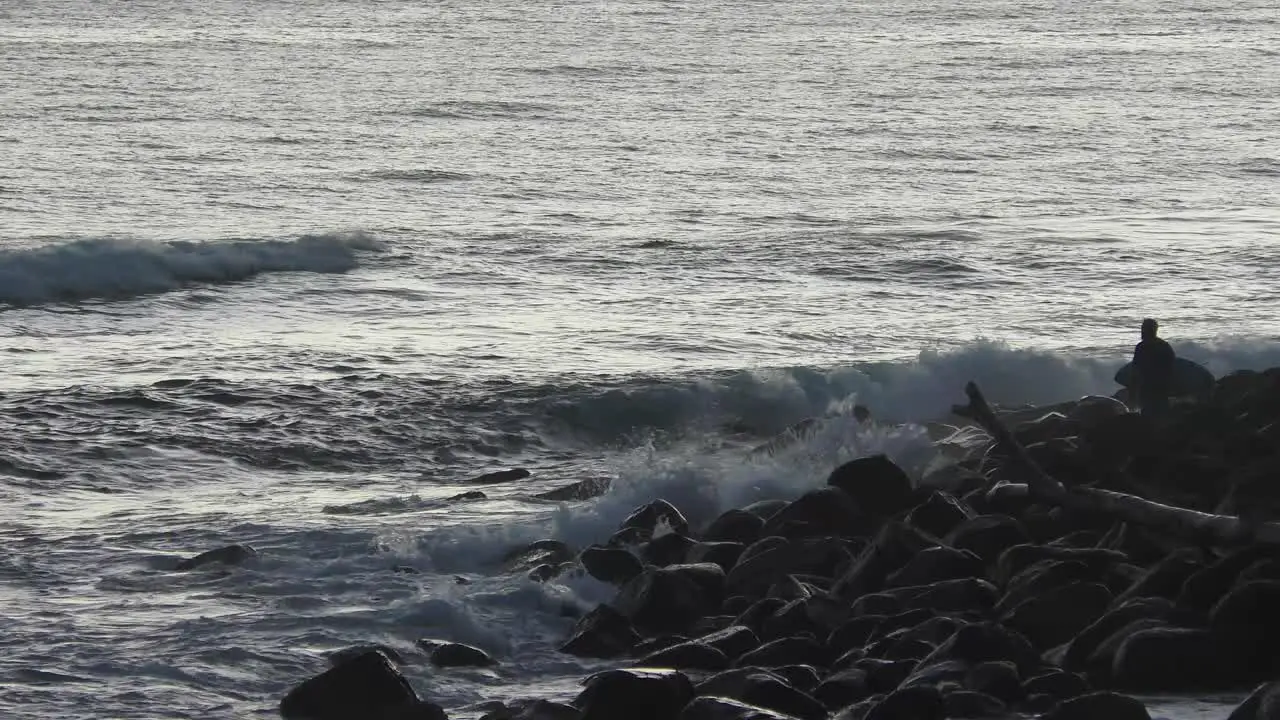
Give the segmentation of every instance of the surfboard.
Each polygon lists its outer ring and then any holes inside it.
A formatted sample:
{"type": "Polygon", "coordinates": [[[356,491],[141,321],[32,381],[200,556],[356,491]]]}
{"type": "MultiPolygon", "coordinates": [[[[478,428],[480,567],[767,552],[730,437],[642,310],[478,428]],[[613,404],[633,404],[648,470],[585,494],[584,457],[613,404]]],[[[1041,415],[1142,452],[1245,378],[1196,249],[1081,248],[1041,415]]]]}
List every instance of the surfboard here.
{"type": "MultiPolygon", "coordinates": [[[[1213,373],[1200,364],[1185,358],[1177,357],[1174,362],[1171,394],[1176,396],[1185,395],[1195,395],[1207,393],[1212,390],[1215,380],[1213,373]]],[[[1116,383],[1127,388],[1132,387],[1135,372],[1132,362],[1128,362],[1117,371],[1114,378],[1116,383]]]]}

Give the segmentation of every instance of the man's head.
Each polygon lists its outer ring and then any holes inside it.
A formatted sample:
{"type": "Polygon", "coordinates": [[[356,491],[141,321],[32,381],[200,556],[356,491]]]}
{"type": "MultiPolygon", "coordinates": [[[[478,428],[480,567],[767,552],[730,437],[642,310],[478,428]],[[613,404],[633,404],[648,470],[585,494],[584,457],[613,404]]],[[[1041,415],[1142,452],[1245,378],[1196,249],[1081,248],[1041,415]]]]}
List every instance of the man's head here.
{"type": "Polygon", "coordinates": [[[1158,327],[1158,323],[1156,320],[1148,318],[1143,321],[1141,327],[1141,335],[1143,339],[1153,338],[1157,336],[1158,327]]]}

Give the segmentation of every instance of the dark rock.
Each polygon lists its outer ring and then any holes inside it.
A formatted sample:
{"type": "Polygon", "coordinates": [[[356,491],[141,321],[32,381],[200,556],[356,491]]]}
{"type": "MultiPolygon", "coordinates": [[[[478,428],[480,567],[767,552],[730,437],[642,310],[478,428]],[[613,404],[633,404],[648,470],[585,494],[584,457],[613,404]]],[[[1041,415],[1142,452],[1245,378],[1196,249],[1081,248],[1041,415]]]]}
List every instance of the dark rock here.
{"type": "MultiPolygon", "coordinates": [[[[548,564],[542,564],[532,568],[526,573],[526,577],[535,582],[545,582],[556,577],[565,569],[572,566],[571,564],[566,566],[560,566],[548,564]]],[[[458,584],[469,584],[470,580],[458,584]]]]}
{"type": "Polygon", "coordinates": [[[732,626],[735,620],[735,615],[720,614],[705,616],[694,623],[689,630],[691,637],[699,637],[720,631],[732,626]]]}
{"type": "Polygon", "coordinates": [[[911,674],[917,663],[909,660],[897,661],[869,658],[865,658],[854,663],[853,667],[866,673],[868,687],[875,693],[888,693],[898,688],[911,674]]]}
{"type": "Polygon", "coordinates": [[[1173,604],[1169,601],[1156,598],[1139,598],[1113,608],[1078,634],[1063,647],[1056,660],[1063,667],[1070,670],[1084,670],[1089,658],[1103,641],[1132,622],[1143,619],[1151,619],[1163,621],[1169,620],[1174,611],[1173,604]]]}
{"type": "Polygon", "coordinates": [[[422,639],[417,642],[423,650],[429,652],[429,662],[439,667],[480,667],[493,665],[497,662],[484,651],[472,646],[458,643],[429,639],[422,639]]]}
{"type": "Polygon", "coordinates": [[[634,657],[642,657],[691,641],[688,637],[676,634],[668,634],[645,639],[639,642],[632,648],[631,653],[634,657]]]}
{"type": "Polygon", "coordinates": [[[1060,671],[1051,671],[1031,678],[1023,685],[1023,691],[1026,696],[1041,695],[1048,695],[1060,701],[1067,700],[1088,693],[1091,689],[1086,680],[1078,674],[1060,671]]]}
{"type": "Polygon", "coordinates": [[[835,538],[804,539],[791,541],[778,539],[779,544],[766,538],[745,549],[738,562],[729,573],[726,581],[728,590],[736,594],[760,595],[776,581],[789,575],[807,574],[830,575],[837,565],[848,560],[849,554],[842,542],[835,538]],[[757,550],[761,545],[766,545],[765,549],[757,550]]]}
{"type": "Polygon", "coordinates": [[[880,625],[879,632],[881,636],[887,635],[903,628],[912,628],[932,618],[935,614],[932,610],[924,608],[918,608],[885,616],[880,625]]]}
{"type": "Polygon", "coordinates": [[[884,525],[872,543],[863,550],[850,568],[832,587],[832,594],[846,598],[856,598],[881,589],[889,575],[901,568],[918,553],[940,544],[936,539],[900,522],[890,521],[884,525]]]}
{"type": "Polygon", "coordinates": [[[1024,695],[1021,679],[1017,668],[1013,663],[1006,661],[988,661],[972,666],[966,675],[963,684],[964,688],[994,697],[1006,703],[1018,702],[1024,695]]]}
{"type": "Polygon", "coordinates": [[[571,703],[582,711],[581,720],[651,720],[676,717],[694,696],[692,684],[685,675],[677,671],[651,671],[633,669],[629,670],[609,670],[589,676],[584,682],[585,688],[571,703]]]}
{"type": "Polygon", "coordinates": [[[614,607],[636,627],[648,632],[677,632],[685,629],[719,605],[720,597],[708,596],[707,590],[713,585],[711,568],[719,575],[719,582],[723,583],[723,572],[718,566],[707,564],[695,566],[674,566],[667,568],[648,568],[623,586],[614,601],[614,607]]]}
{"type": "Polygon", "coordinates": [[[767,521],[790,504],[784,500],[762,500],[743,507],[742,510],[758,517],[765,521],[767,521]]]}
{"type": "Polygon", "coordinates": [[[723,653],[731,660],[759,647],[760,641],[756,633],[746,626],[735,625],[697,638],[697,642],[715,648],[723,653]]]}
{"type": "Polygon", "coordinates": [[[756,601],[749,597],[744,595],[735,595],[725,599],[721,607],[721,612],[736,617],[744,612],[753,605],[756,601]]]}
{"type": "Polygon", "coordinates": [[[838,656],[836,660],[832,662],[828,669],[832,672],[841,671],[853,667],[857,662],[867,658],[867,654],[864,648],[854,648],[838,656]]]}
{"type": "Polygon", "coordinates": [[[881,657],[888,660],[919,660],[929,655],[936,648],[932,643],[916,638],[899,638],[884,648],[883,652],[877,653],[881,657]]]}
{"type": "Polygon", "coordinates": [[[579,720],[581,713],[577,708],[569,705],[538,699],[532,700],[518,700],[512,701],[495,710],[486,713],[480,720],[579,720]]]}
{"type": "Polygon", "coordinates": [[[893,691],[867,714],[866,720],[945,720],[945,706],[943,697],[937,688],[926,686],[916,686],[893,691]]]}
{"type": "Polygon", "coordinates": [[[331,666],[336,666],[370,652],[380,652],[396,665],[406,664],[403,656],[393,648],[379,644],[353,646],[336,651],[330,654],[329,659],[331,666]]]}
{"type": "Polygon", "coordinates": [[[1096,577],[1084,563],[1063,561],[1045,560],[1032,565],[1014,577],[1007,583],[1005,595],[1001,599],[996,609],[999,614],[1006,613],[1024,601],[1046,594],[1075,582],[1092,580],[1096,577]]]}
{"type": "Polygon", "coordinates": [[[612,658],[627,654],[641,640],[626,617],[608,605],[600,605],[580,619],[576,625],[574,633],[566,643],[560,647],[560,651],[578,657],[601,658],[612,658]]]}
{"type": "Polygon", "coordinates": [[[964,690],[950,692],[946,697],[944,704],[946,718],[975,718],[1002,717],[1008,714],[1008,710],[1004,702],[992,696],[980,692],[964,690]]]}
{"type": "Polygon", "coordinates": [[[688,549],[683,561],[692,564],[707,562],[719,565],[728,573],[736,564],[744,551],[745,547],[742,543],[725,541],[719,542],[704,542],[697,542],[688,549]]]}
{"type": "Polygon", "coordinates": [[[376,718],[393,709],[418,704],[419,699],[407,680],[396,670],[389,659],[380,652],[371,651],[356,656],[296,686],[282,699],[279,709],[281,716],[287,720],[346,720],[353,717],[365,717],[376,718]]]}
{"type": "Polygon", "coordinates": [[[900,597],[886,593],[869,593],[861,596],[851,605],[851,613],[854,617],[863,616],[892,616],[904,612],[903,601],[900,597]]]}
{"type": "Polygon", "coordinates": [[[639,575],[643,570],[643,563],[627,550],[621,548],[592,545],[581,552],[579,559],[588,574],[595,578],[604,582],[621,585],[639,575]]]}
{"type": "Polygon", "coordinates": [[[689,534],[689,523],[683,514],[670,503],[665,500],[657,499],[633,511],[621,524],[620,528],[635,528],[643,531],[647,531],[649,535],[654,535],[657,528],[661,525],[665,526],[677,534],[684,535],[689,534]]]}
{"type": "Polygon", "coordinates": [[[806,664],[824,668],[830,660],[829,653],[824,646],[815,640],[804,636],[779,639],[765,644],[739,657],[735,663],[737,667],[757,666],[765,668],[797,664],[806,664]]]}
{"type": "Polygon", "coordinates": [[[610,547],[627,547],[638,546],[646,542],[652,538],[652,532],[643,528],[635,527],[628,527],[620,529],[616,532],[607,540],[605,544],[610,547]]]}
{"type": "Polygon", "coordinates": [[[1149,619],[1138,619],[1122,627],[1100,642],[1086,660],[1084,665],[1087,676],[1095,683],[1105,685],[1111,683],[1111,673],[1115,663],[1115,657],[1120,647],[1126,639],[1135,633],[1144,630],[1161,628],[1165,627],[1165,623],[1159,620],[1149,619]]]}
{"type": "Polygon", "coordinates": [[[781,530],[791,524],[799,524],[804,527],[804,531],[791,537],[820,537],[824,536],[845,537],[863,536],[871,533],[872,525],[848,494],[834,487],[823,487],[805,493],[766,521],[762,535],[787,535],[781,530]]]}
{"type": "Polygon", "coordinates": [[[969,669],[969,665],[962,661],[952,660],[942,662],[917,665],[906,679],[900,684],[899,689],[917,686],[926,686],[934,688],[940,688],[948,686],[962,687],[962,683],[969,669]]]}
{"type": "Polygon", "coordinates": [[[545,539],[536,541],[525,547],[516,549],[508,553],[503,559],[503,570],[508,573],[525,572],[540,565],[547,564],[555,566],[574,560],[575,554],[568,545],[558,540],[545,539]]]}
{"type": "Polygon", "coordinates": [[[1236,671],[1244,673],[1249,680],[1269,679],[1280,667],[1280,613],[1275,612],[1280,605],[1280,581],[1260,580],[1245,583],[1234,588],[1219,600],[1211,610],[1209,628],[1220,645],[1225,658],[1229,658],[1236,671]]]}
{"type": "Polygon", "coordinates": [[[1083,564],[1092,571],[1100,574],[1108,567],[1114,564],[1128,562],[1128,557],[1122,552],[1101,548],[1081,548],[1023,543],[1008,548],[999,555],[996,568],[996,579],[1001,582],[1007,582],[1035,564],[1048,561],[1074,562],[1083,564]]]}
{"type": "Polygon", "coordinates": [[[534,495],[538,499],[560,502],[578,501],[585,500],[600,496],[607,492],[611,485],[610,479],[606,477],[598,477],[580,481],[573,484],[534,495]]]}
{"type": "Polygon", "coordinates": [[[795,688],[808,693],[820,683],[821,678],[817,669],[810,665],[799,664],[795,665],[787,665],[770,668],[771,673],[778,676],[795,688]]]}
{"type": "Polygon", "coordinates": [[[719,671],[729,667],[729,661],[724,652],[696,641],[683,643],[646,655],[637,664],[641,667],[666,668],[694,670],[719,671]]]}
{"type": "Polygon", "coordinates": [[[1056,709],[1060,704],[1058,700],[1050,695],[1041,694],[1039,695],[1029,695],[1020,705],[1020,710],[1025,713],[1030,713],[1040,715],[1048,713],[1056,709]]]}
{"type": "Polygon", "coordinates": [[[760,538],[766,521],[759,516],[741,509],[732,509],[720,515],[710,523],[702,535],[704,540],[710,542],[719,542],[723,541],[740,543],[745,546],[754,542],[760,538]]]}
{"type": "Polygon", "coordinates": [[[1191,575],[1203,567],[1200,562],[1201,553],[1197,550],[1188,548],[1180,548],[1170,553],[1144,573],[1123,592],[1117,595],[1114,602],[1119,605],[1135,598],[1148,597],[1176,598],[1191,575]]]}
{"type": "Polygon", "coordinates": [[[448,720],[445,710],[441,707],[428,701],[419,700],[390,708],[372,717],[375,720],[448,720]]]}
{"type": "Polygon", "coordinates": [[[811,590],[793,575],[787,575],[775,581],[770,587],[766,594],[767,597],[775,597],[788,602],[801,599],[807,599],[812,594],[811,590]]]}
{"type": "Polygon", "coordinates": [[[972,511],[955,497],[945,492],[935,491],[922,503],[916,506],[907,517],[907,523],[935,537],[944,537],[960,524],[974,516],[972,511]]]}
{"type": "Polygon", "coordinates": [[[770,536],[762,537],[747,546],[739,558],[739,563],[743,563],[766,552],[777,548],[791,546],[793,542],[785,537],[776,536],[770,536]]]}
{"type": "Polygon", "coordinates": [[[1141,702],[1132,698],[1109,692],[1097,692],[1070,699],[1045,715],[1043,720],[1151,720],[1149,713],[1141,702]]]}
{"type": "Polygon", "coordinates": [[[1229,678],[1218,672],[1222,665],[1214,660],[1218,651],[1213,636],[1207,630],[1176,628],[1154,628],[1136,632],[1124,639],[1115,654],[1112,670],[1112,681],[1117,687],[1132,691],[1170,691],[1183,692],[1196,689],[1216,687],[1229,678]]]}
{"type": "Polygon", "coordinates": [[[999,591],[989,582],[975,578],[966,578],[937,582],[922,586],[896,588],[886,592],[900,599],[907,610],[928,609],[940,612],[971,612],[977,614],[987,614],[996,604],[999,591]]]}
{"type": "Polygon", "coordinates": [[[712,696],[702,696],[696,698],[683,709],[677,720],[795,720],[795,717],[752,705],[728,698],[712,696]]]}
{"type": "Polygon", "coordinates": [[[1027,485],[1020,483],[999,482],[988,489],[984,497],[984,506],[994,513],[1012,516],[1017,516],[1021,515],[1036,502],[1031,495],[1027,485]]]}
{"type": "Polygon", "coordinates": [[[844,708],[833,716],[833,720],[865,720],[871,711],[878,703],[884,699],[885,695],[874,695],[874,696],[844,708]]]}
{"type": "Polygon", "coordinates": [[[762,631],[765,623],[769,618],[773,617],[775,613],[786,605],[785,601],[777,598],[764,598],[754,603],[734,620],[734,624],[748,627],[758,634],[762,631]]]}
{"type": "Polygon", "coordinates": [[[884,616],[874,615],[864,615],[850,620],[838,627],[829,634],[826,641],[827,648],[835,656],[842,655],[852,649],[864,647],[869,643],[884,619],[884,616]]]}
{"type": "Polygon", "coordinates": [[[953,618],[945,616],[934,616],[915,624],[896,635],[898,640],[922,640],[935,647],[948,639],[963,624],[953,618]]]}
{"type": "Polygon", "coordinates": [[[829,632],[813,621],[806,608],[805,600],[801,599],[790,602],[777,610],[772,617],[766,619],[761,626],[760,637],[767,642],[785,637],[789,637],[809,632],[815,636],[829,632]]]}
{"type": "Polygon", "coordinates": [[[1258,686],[1231,714],[1227,720],[1280,720],[1280,682],[1269,682],[1258,686]]]}
{"type": "Polygon", "coordinates": [[[481,500],[487,499],[487,495],[481,491],[470,491],[451,496],[447,500],[452,501],[481,500]]]}
{"type": "Polygon", "coordinates": [[[701,696],[718,696],[727,697],[775,711],[806,719],[819,720],[825,717],[825,708],[812,697],[788,684],[784,678],[772,672],[754,668],[740,668],[720,673],[709,678],[696,687],[696,693],[701,696]]]}
{"type": "Polygon", "coordinates": [[[979,556],[986,563],[994,563],[1001,553],[1013,546],[1027,542],[1028,536],[1025,528],[1016,519],[1002,515],[982,515],[964,521],[950,532],[945,539],[947,545],[960,550],[968,550],[979,556]]]}
{"type": "Polygon", "coordinates": [[[471,479],[469,482],[476,484],[491,484],[521,480],[530,477],[531,473],[527,469],[521,468],[514,468],[505,470],[490,472],[471,479]]]}
{"type": "Polygon", "coordinates": [[[829,709],[835,710],[868,698],[872,695],[867,679],[867,671],[856,668],[846,668],[830,675],[818,685],[813,694],[816,699],[829,709]]]}
{"type": "Polygon", "coordinates": [[[1025,637],[1013,629],[992,622],[981,622],[963,626],[928,657],[921,661],[922,666],[950,660],[959,660],[971,665],[991,661],[1010,661],[1017,667],[1021,676],[1027,676],[1042,666],[1042,662],[1038,654],[1025,637]]]}
{"type": "Polygon", "coordinates": [[[191,570],[208,564],[217,563],[229,565],[235,565],[258,555],[257,551],[253,547],[243,544],[236,544],[204,552],[179,562],[175,569],[181,571],[191,570]]]}
{"type": "Polygon", "coordinates": [[[1214,605],[1233,588],[1240,573],[1258,561],[1275,557],[1278,550],[1265,546],[1255,545],[1238,550],[1210,565],[1193,573],[1187,580],[1177,598],[1176,604],[1207,617],[1214,605]]]}
{"type": "Polygon", "coordinates": [[[640,556],[645,563],[661,567],[682,563],[695,541],[681,534],[675,533],[668,533],[653,538],[642,546],[640,556]]]}
{"type": "Polygon", "coordinates": [[[864,515],[877,520],[881,520],[903,513],[913,507],[916,497],[910,480],[905,472],[883,454],[855,459],[840,466],[828,476],[827,484],[846,492],[854,501],[855,507],[864,515]]]}
{"type": "Polygon", "coordinates": [[[1047,649],[1068,641],[1104,614],[1111,602],[1112,597],[1106,587],[1100,584],[1075,582],[1054,590],[1042,596],[1030,598],[1013,608],[1004,618],[1005,624],[1023,634],[1038,648],[1047,649]]]}
{"type": "Polygon", "coordinates": [[[984,574],[985,568],[980,558],[971,552],[940,546],[925,549],[913,557],[901,568],[888,576],[884,587],[890,588],[923,585],[946,580],[980,577],[984,574]]]}

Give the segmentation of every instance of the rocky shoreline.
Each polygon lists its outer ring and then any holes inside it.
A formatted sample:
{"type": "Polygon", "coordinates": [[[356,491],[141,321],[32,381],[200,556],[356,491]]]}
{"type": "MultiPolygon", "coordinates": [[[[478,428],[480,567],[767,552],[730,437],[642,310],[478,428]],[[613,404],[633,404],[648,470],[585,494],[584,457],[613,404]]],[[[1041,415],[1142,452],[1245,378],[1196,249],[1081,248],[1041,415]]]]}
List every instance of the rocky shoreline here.
{"type": "MultiPolygon", "coordinates": [[[[616,668],[590,675],[572,704],[535,700],[495,707],[485,720],[922,720],[1040,716],[1048,720],[1147,720],[1149,710],[1126,693],[1255,690],[1230,720],[1280,719],[1280,603],[1280,549],[1271,522],[1280,501],[1280,370],[1235,373],[1218,380],[1211,396],[1179,405],[1158,421],[1133,413],[1111,398],[1091,398],[1032,414],[989,414],[975,388],[958,414],[972,418],[994,438],[966,453],[946,472],[914,481],[883,455],[854,460],[833,470],[825,485],[792,500],[766,501],[726,512],[703,527],[692,527],[678,508],[660,499],[637,509],[608,541],[577,552],[554,540],[537,542],[510,558],[509,567],[544,581],[565,572],[583,572],[618,587],[616,598],[581,617],[561,652],[616,662],[616,668]]],[[[331,669],[298,685],[280,704],[282,717],[321,720],[446,718],[445,710],[419,697],[384,650],[368,649],[344,654],[331,669]]],[[[436,665],[492,663],[476,649],[442,642],[429,649],[436,665]]]]}

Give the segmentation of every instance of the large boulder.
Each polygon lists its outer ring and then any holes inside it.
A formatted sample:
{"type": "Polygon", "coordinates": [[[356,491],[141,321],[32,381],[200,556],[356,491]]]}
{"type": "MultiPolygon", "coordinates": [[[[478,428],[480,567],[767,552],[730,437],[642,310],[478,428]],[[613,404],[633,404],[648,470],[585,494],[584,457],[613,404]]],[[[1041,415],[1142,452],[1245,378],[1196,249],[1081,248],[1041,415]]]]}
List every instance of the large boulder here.
{"type": "Polygon", "coordinates": [[[438,707],[420,700],[408,682],[395,668],[389,659],[380,652],[370,651],[354,657],[296,686],[282,700],[279,707],[280,714],[286,720],[346,720],[357,717],[379,720],[412,708],[424,718],[436,718],[444,720],[444,713],[438,707]]]}
{"type": "Polygon", "coordinates": [[[235,544],[203,552],[195,556],[180,561],[176,566],[176,570],[185,571],[211,564],[237,565],[249,559],[257,556],[258,552],[252,546],[245,544],[235,544]]]}
{"type": "Polygon", "coordinates": [[[1177,628],[1153,628],[1134,632],[1122,641],[1114,657],[1112,669],[1112,681],[1116,687],[1138,692],[1183,692],[1196,689],[1219,687],[1225,679],[1220,671],[1221,664],[1215,661],[1218,652],[1214,638],[1208,630],[1177,628]]]}
{"type": "Polygon", "coordinates": [[[430,639],[420,639],[417,644],[428,653],[429,661],[437,667],[481,667],[493,665],[497,662],[485,651],[470,645],[446,641],[430,639]]]}
{"type": "Polygon", "coordinates": [[[682,563],[690,550],[695,544],[694,540],[682,534],[673,532],[656,536],[642,545],[640,551],[640,556],[645,564],[661,567],[682,563]]]}
{"type": "Polygon", "coordinates": [[[741,509],[731,509],[722,514],[710,523],[702,534],[702,540],[710,542],[735,542],[749,545],[761,537],[765,522],[761,517],[741,509]]]}
{"type": "Polygon", "coordinates": [[[1111,593],[1105,586],[1097,583],[1074,582],[1037,597],[1033,597],[1017,605],[1004,618],[1005,624],[1021,633],[1036,647],[1045,650],[1066,642],[1099,618],[1107,611],[1112,599],[1111,593]]]}
{"type": "Polygon", "coordinates": [[[838,467],[829,475],[827,484],[845,492],[853,499],[856,507],[865,515],[875,520],[881,520],[898,515],[912,508],[916,499],[912,484],[905,472],[884,455],[880,454],[853,460],[838,467]]]}
{"type": "Polygon", "coordinates": [[[709,595],[711,568],[720,573],[720,582],[723,583],[723,571],[716,565],[699,565],[699,572],[688,572],[683,569],[691,566],[677,566],[666,568],[648,568],[621,588],[613,603],[618,612],[643,632],[655,633],[683,631],[703,616],[713,613],[719,602],[719,598],[709,595]]]}
{"type": "Polygon", "coordinates": [[[577,657],[600,658],[604,659],[617,657],[629,653],[641,639],[627,618],[610,606],[601,604],[578,620],[574,632],[566,643],[560,647],[560,651],[577,657]]]}
{"type": "Polygon", "coordinates": [[[1096,692],[1068,700],[1043,716],[1045,720],[1152,720],[1144,705],[1136,699],[1110,692],[1096,692]]]}
{"type": "Polygon", "coordinates": [[[634,554],[623,548],[592,545],[582,551],[579,560],[588,574],[597,579],[611,584],[622,585],[640,574],[643,570],[643,564],[634,554]]]}
{"type": "Polygon", "coordinates": [[[687,676],[677,671],[632,669],[628,670],[609,670],[594,674],[584,680],[585,687],[572,703],[583,712],[580,720],[650,720],[676,717],[694,696],[693,687],[687,676]]]}
{"type": "Polygon", "coordinates": [[[689,533],[689,523],[683,514],[674,506],[665,500],[658,499],[636,509],[621,523],[620,528],[625,529],[632,528],[650,536],[657,535],[660,526],[684,536],[689,533]]]}
{"type": "Polygon", "coordinates": [[[824,487],[807,492],[768,520],[762,532],[764,536],[777,535],[791,538],[832,536],[839,537],[858,537],[870,534],[872,527],[870,520],[863,514],[849,495],[834,487],[824,487]]]}

